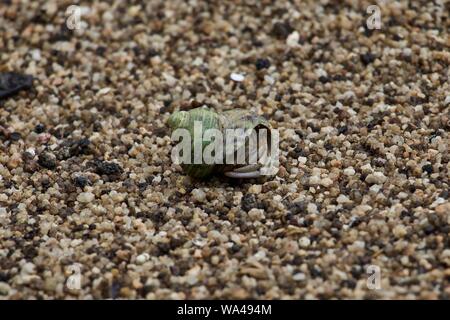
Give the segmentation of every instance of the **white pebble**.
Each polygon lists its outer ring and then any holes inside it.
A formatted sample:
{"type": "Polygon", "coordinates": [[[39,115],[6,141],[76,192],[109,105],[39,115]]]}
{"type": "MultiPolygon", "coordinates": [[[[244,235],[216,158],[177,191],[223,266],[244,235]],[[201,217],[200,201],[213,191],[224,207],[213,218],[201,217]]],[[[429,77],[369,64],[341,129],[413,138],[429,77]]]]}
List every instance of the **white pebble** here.
{"type": "Polygon", "coordinates": [[[299,45],[298,44],[300,37],[298,32],[296,31],[294,31],[287,37],[286,42],[287,46],[291,47],[295,47],[299,45]]]}
{"type": "Polygon", "coordinates": [[[306,279],[306,277],[304,273],[298,273],[294,275],[293,275],[292,279],[295,281],[302,281],[306,279]]]}
{"type": "Polygon", "coordinates": [[[36,61],[40,61],[41,59],[41,53],[39,49],[34,49],[36,50],[32,50],[31,53],[32,59],[36,61]]]}
{"type": "Polygon", "coordinates": [[[32,156],[34,157],[36,154],[35,149],[31,147],[27,149],[26,148],[26,152],[27,152],[32,156]]]}
{"type": "Polygon", "coordinates": [[[353,167],[349,167],[345,169],[344,170],[344,175],[348,176],[352,176],[355,175],[355,171],[353,167]]]}
{"type": "Polygon", "coordinates": [[[109,193],[110,198],[116,203],[119,203],[125,200],[126,196],[126,194],[122,193],[118,193],[117,191],[113,190],[109,193]]]}
{"type": "Polygon", "coordinates": [[[302,90],[302,85],[299,83],[293,83],[291,86],[292,90],[298,92],[302,90]]]}
{"type": "Polygon", "coordinates": [[[206,195],[204,191],[200,189],[193,189],[191,193],[195,201],[200,202],[204,202],[206,199],[206,195]]]}
{"type": "Polygon", "coordinates": [[[380,185],[375,184],[373,185],[368,189],[372,192],[375,193],[381,192],[380,191],[382,186],[380,185]]]}
{"type": "Polygon", "coordinates": [[[231,73],[230,77],[232,81],[240,82],[244,81],[245,77],[243,74],[235,73],[231,73]]]}
{"type": "Polygon", "coordinates": [[[100,89],[97,94],[98,96],[105,95],[111,91],[111,88],[107,87],[100,89]]]}
{"type": "Polygon", "coordinates": [[[164,77],[167,83],[170,87],[172,87],[176,85],[177,79],[175,78],[171,75],[167,73],[163,73],[163,77],[164,77]]]}
{"type": "Polygon", "coordinates": [[[265,74],[264,79],[269,85],[273,85],[275,82],[274,78],[270,76],[266,75],[265,74]]]}
{"type": "Polygon", "coordinates": [[[337,199],[337,202],[340,204],[350,203],[352,201],[346,196],[341,194],[337,199]]]}
{"type": "Polygon", "coordinates": [[[317,205],[313,203],[309,203],[307,206],[307,210],[309,214],[317,214],[318,212],[317,205]]]}
{"type": "Polygon", "coordinates": [[[29,261],[22,266],[21,273],[23,275],[27,275],[34,274],[35,272],[35,265],[29,261]]]}
{"type": "Polygon", "coordinates": [[[161,182],[162,178],[159,174],[158,176],[154,177],[152,181],[152,183],[156,183],[156,184],[161,182]]]}
{"type": "Polygon", "coordinates": [[[140,265],[145,263],[145,262],[149,260],[150,257],[148,253],[144,253],[136,257],[136,263],[140,265]]]}
{"type": "Polygon", "coordinates": [[[329,178],[325,178],[321,180],[320,184],[325,187],[329,187],[333,184],[333,180],[329,178]]]}
{"type": "Polygon", "coordinates": [[[316,185],[320,184],[321,180],[319,176],[314,175],[310,177],[309,180],[309,184],[312,185],[316,185]]]}
{"type": "Polygon", "coordinates": [[[450,95],[449,95],[447,96],[446,97],[444,103],[444,105],[449,105],[450,103],[450,95]]]}
{"type": "Polygon", "coordinates": [[[197,275],[189,275],[186,277],[186,281],[189,285],[193,285],[197,283],[198,282],[198,278],[197,275]]]}
{"type": "Polygon", "coordinates": [[[401,238],[407,235],[407,231],[404,225],[398,224],[400,225],[395,226],[393,230],[393,234],[398,238],[401,238]]]}
{"type": "Polygon", "coordinates": [[[365,247],[365,242],[363,241],[358,240],[354,242],[353,245],[355,247],[360,249],[364,249],[365,247]]]}
{"type": "Polygon", "coordinates": [[[252,208],[248,213],[249,218],[254,221],[262,220],[264,217],[264,211],[261,209],[252,208]]]}
{"type": "Polygon", "coordinates": [[[262,185],[258,184],[255,184],[253,185],[248,189],[249,193],[258,194],[260,194],[262,190],[262,185]]]}
{"type": "Polygon", "coordinates": [[[89,192],[83,192],[78,195],[77,200],[82,203],[87,203],[91,202],[95,199],[95,195],[93,193],[89,192]]]}
{"type": "Polygon", "coordinates": [[[309,247],[310,243],[311,243],[309,238],[307,237],[303,237],[299,239],[299,245],[304,248],[309,247]]]}
{"type": "Polygon", "coordinates": [[[5,282],[0,282],[0,295],[8,295],[8,294],[11,289],[11,287],[5,282]]]}
{"type": "Polygon", "coordinates": [[[373,173],[368,175],[365,180],[367,183],[374,184],[383,184],[385,181],[386,183],[387,177],[381,172],[375,172],[373,173]]]}

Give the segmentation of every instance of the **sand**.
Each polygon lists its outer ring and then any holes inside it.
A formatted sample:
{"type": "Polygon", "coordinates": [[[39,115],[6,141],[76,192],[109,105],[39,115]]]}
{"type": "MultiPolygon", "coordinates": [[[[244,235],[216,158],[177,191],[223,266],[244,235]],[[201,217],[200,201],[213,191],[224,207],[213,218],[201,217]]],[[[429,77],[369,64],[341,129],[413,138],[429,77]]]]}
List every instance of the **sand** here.
{"type": "Polygon", "coordinates": [[[135,1],[81,2],[80,30],[73,30],[74,15],[67,22],[66,9],[72,1],[8,1],[0,3],[0,72],[16,72],[34,76],[34,87],[0,100],[0,299],[101,299],[105,298],[188,299],[328,299],[333,298],[448,299],[450,295],[450,204],[449,200],[450,58],[450,4],[446,1],[380,1],[382,28],[374,31],[366,26],[368,1],[135,1]],[[275,177],[256,180],[234,180],[216,176],[203,182],[189,178],[169,158],[172,147],[167,120],[172,112],[205,105],[219,112],[239,107],[265,117],[280,134],[280,169],[275,177]],[[372,282],[373,270],[380,270],[378,282],[372,282]]]}

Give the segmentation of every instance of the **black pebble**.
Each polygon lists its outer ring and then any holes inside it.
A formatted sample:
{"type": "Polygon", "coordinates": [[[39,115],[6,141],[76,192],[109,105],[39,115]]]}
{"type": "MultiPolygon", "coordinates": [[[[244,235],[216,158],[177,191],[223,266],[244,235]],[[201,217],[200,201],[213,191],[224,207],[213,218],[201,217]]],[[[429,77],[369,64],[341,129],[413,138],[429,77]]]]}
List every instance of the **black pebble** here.
{"type": "Polygon", "coordinates": [[[446,199],[450,198],[449,197],[450,192],[447,190],[443,190],[440,194],[439,196],[442,198],[446,199]]]}
{"type": "Polygon", "coordinates": [[[343,126],[338,127],[338,133],[341,134],[346,134],[348,131],[348,127],[345,125],[343,126]]]}
{"type": "Polygon", "coordinates": [[[431,164],[427,164],[422,167],[422,171],[428,173],[429,175],[433,173],[433,168],[431,164]]]}
{"type": "Polygon", "coordinates": [[[21,134],[17,132],[14,132],[9,135],[9,139],[12,141],[17,141],[21,139],[21,134]]]}
{"type": "Polygon", "coordinates": [[[57,166],[56,157],[54,154],[47,151],[43,151],[39,156],[39,158],[38,162],[41,166],[49,169],[53,169],[57,166]]]}
{"type": "Polygon", "coordinates": [[[17,73],[9,72],[7,73],[0,73],[0,99],[5,98],[12,96],[16,94],[22,90],[27,90],[31,88],[33,84],[33,76],[21,74],[17,73]]]}
{"type": "Polygon", "coordinates": [[[98,46],[95,51],[96,55],[103,57],[106,51],[106,47],[102,46],[98,46]]]}
{"type": "Polygon", "coordinates": [[[34,131],[39,134],[45,131],[45,126],[42,124],[38,124],[37,126],[36,124],[34,131]]]}
{"type": "Polygon", "coordinates": [[[58,160],[64,160],[77,156],[88,153],[89,150],[90,140],[86,138],[84,138],[79,140],[73,141],[67,141],[62,144],[60,148],[57,152],[57,156],[58,160]]]}
{"type": "Polygon", "coordinates": [[[291,26],[288,22],[278,22],[274,24],[272,30],[272,35],[280,39],[286,39],[288,35],[292,33],[293,32],[293,28],[291,26]]]}
{"type": "Polygon", "coordinates": [[[367,66],[369,64],[373,62],[376,58],[376,56],[369,52],[370,53],[361,54],[360,57],[362,63],[367,66]]]}
{"type": "Polygon", "coordinates": [[[298,144],[293,150],[289,151],[288,156],[296,159],[301,156],[303,157],[307,155],[303,149],[302,149],[298,144]]]}
{"type": "Polygon", "coordinates": [[[330,78],[325,76],[320,76],[319,79],[320,82],[324,84],[328,82],[330,82],[330,78]]]}
{"type": "Polygon", "coordinates": [[[96,174],[97,173],[101,175],[113,175],[120,174],[123,170],[119,164],[112,162],[107,162],[98,160],[94,162],[96,174]]]}
{"type": "Polygon", "coordinates": [[[307,209],[307,206],[305,202],[299,201],[301,202],[295,202],[288,205],[288,211],[292,214],[296,215],[297,214],[305,213],[307,209]]]}
{"type": "Polygon", "coordinates": [[[257,58],[255,65],[257,70],[261,70],[264,69],[269,68],[271,64],[269,60],[265,58],[259,58],[258,60],[257,58]]]}
{"type": "Polygon", "coordinates": [[[158,243],[157,248],[158,246],[159,255],[165,255],[169,253],[171,249],[169,244],[167,243],[158,243]]]}
{"type": "Polygon", "coordinates": [[[74,178],[74,183],[77,187],[84,188],[88,183],[88,179],[86,177],[80,176],[78,176],[74,178]]]}
{"type": "Polygon", "coordinates": [[[249,211],[254,208],[257,208],[258,206],[255,195],[250,193],[244,195],[241,200],[241,205],[242,209],[248,212],[249,211]]]}

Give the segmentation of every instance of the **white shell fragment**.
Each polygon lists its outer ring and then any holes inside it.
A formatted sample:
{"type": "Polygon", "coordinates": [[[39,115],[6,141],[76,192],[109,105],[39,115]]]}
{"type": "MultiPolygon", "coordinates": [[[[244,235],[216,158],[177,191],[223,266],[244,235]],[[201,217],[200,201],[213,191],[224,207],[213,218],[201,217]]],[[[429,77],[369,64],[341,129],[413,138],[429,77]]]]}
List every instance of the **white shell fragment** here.
{"type": "Polygon", "coordinates": [[[243,74],[237,73],[231,73],[230,77],[231,79],[232,80],[236,82],[240,82],[244,81],[245,77],[243,74]]]}
{"type": "Polygon", "coordinates": [[[287,46],[291,47],[295,47],[299,45],[298,44],[300,37],[298,32],[296,31],[294,31],[287,37],[286,42],[287,46]]]}

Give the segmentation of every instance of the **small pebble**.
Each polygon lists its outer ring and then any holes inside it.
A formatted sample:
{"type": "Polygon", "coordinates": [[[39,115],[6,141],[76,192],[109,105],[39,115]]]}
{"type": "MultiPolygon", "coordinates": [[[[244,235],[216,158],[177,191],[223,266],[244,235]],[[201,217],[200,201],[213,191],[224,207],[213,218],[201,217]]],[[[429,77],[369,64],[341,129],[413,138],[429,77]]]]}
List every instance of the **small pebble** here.
{"type": "Polygon", "coordinates": [[[300,247],[305,248],[309,247],[311,242],[309,238],[307,237],[302,237],[299,239],[299,243],[300,247]]]}
{"type": "Polygon", "coordinates": [[[387,177],[381,172],[375,172],[371,174],[370,174],[366,177],[365,181],[370,184],[383,184],[385,181],[386,183],[387,177]]]}
{"type": "Polygon", "coordinates": [[[136,257],[136,263],[140,265],[141,265],[148,261],[150,257],[148,253],[144,253],[139,255],[136,257]]]}
{"type": "Polygon", "coordinates": [[[78,195],[77,200],[78,201],[82,203],[90,203],[95,199],[95,195],[93,193],[89,192],[83,192],[78,195]]]}
{"type": "Polygon", "coordinates": [[[88,179],[86,177],[80,176],[78,176],[74,178],[74,183],[77,187],[84,188],[88,183],[88,179]]]}
{"type": "Polygon", "coordinates": [[[355,170],[351,167],[344,169],[344,174],[347,176],[351,176],[355,175],[355,170]]]}
{"type": "Polygon", "coordinates": [[[265,58],[259,58],[258,60],[257,58],[255,65],[256,65],[256,69],[259,70],[266,69],[270,67],[270,65],[271,65],[269,60],[265,58]]]}
{"type": "Polygon", "coordinates": [[[52,153],[47,151],[43,151],[39,156],[38,164],[47,169],[52,169],[56,168],[57,164],[57,160],[56,156],[52,153]]]}
{"type": "Polygon", "coordinates": [[[286,41],[287,46],[292,48],[297,46],[299,45],[299,41],[300,37],[298,32],[297,31],[293,31],[288,37],[286,41]]]}
{"type": "Polygon", "coordinates": [[[193,189],[191,193],[195,201],[201,203],[205,201],[206,199],[206,194],[203,190],[199,189],[193,189]]]}
{"type": "Polygon", "coordinates": [[[231,80],[235,81],[236,82],[240,82],[244,81],[245,77],[243,74],[236,73],[232,73],[230,76],[231,80]]]}
{"type": "Polygon", "coordinates": [[[35,132],[39,134],[44,132],[45,130],[45,125],[41,124],[37,124],[34,129],[35,132]]]}

